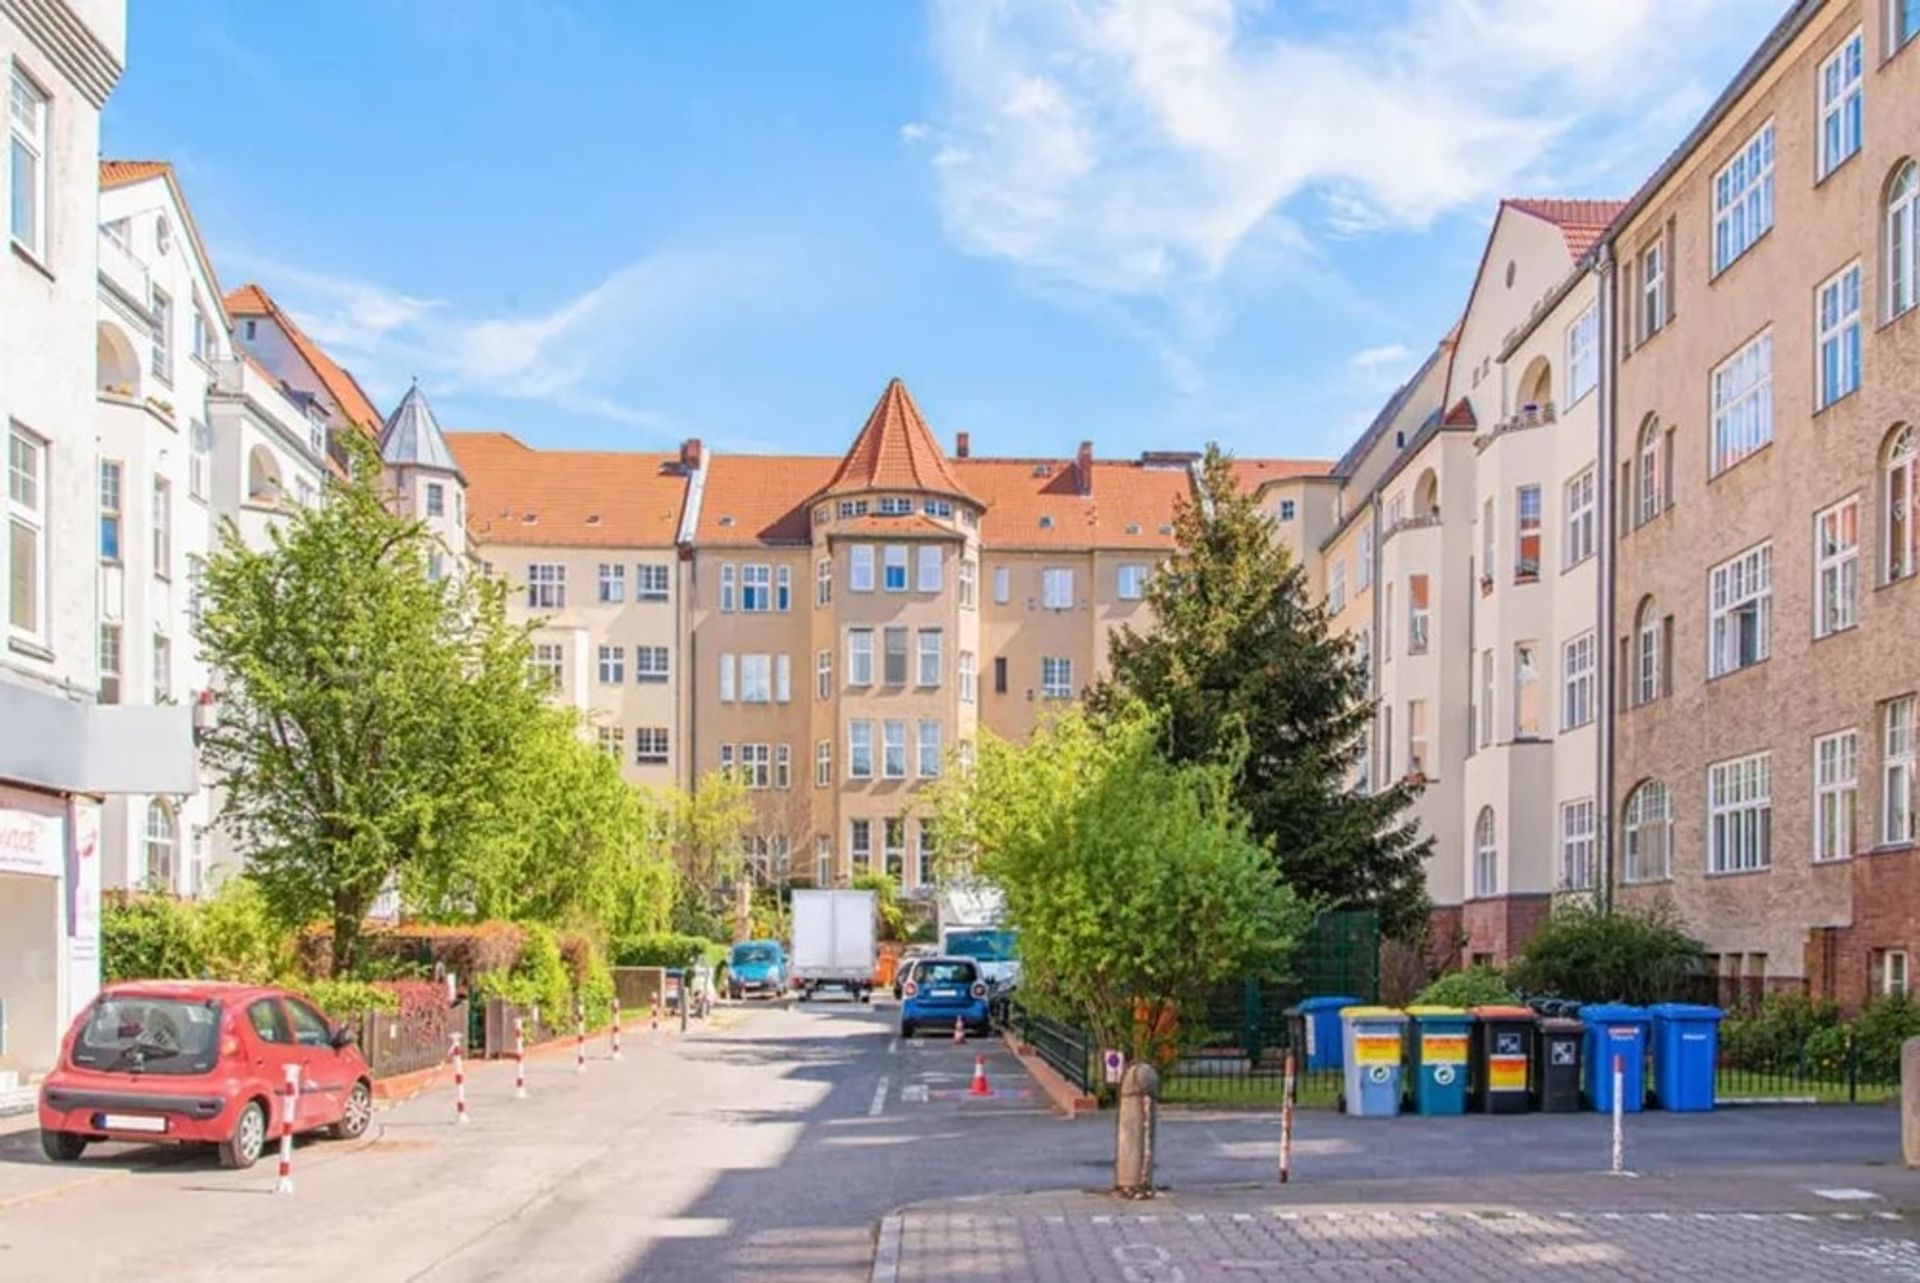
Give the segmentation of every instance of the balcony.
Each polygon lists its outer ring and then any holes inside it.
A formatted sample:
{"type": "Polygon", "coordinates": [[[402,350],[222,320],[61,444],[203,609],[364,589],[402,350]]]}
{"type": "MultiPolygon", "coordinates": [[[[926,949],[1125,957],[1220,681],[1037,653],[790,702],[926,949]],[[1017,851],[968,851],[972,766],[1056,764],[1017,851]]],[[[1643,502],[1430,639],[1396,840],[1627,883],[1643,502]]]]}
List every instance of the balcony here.
{"type": "Polygon", "coordinates": [[[1513,414],[1495,424],[1490,430],[1474,439],[1476,451],[1483,451],[1501,436],[1511,433],[1551,425],[1557,422],[1557,410],[1554,401],[1547,400],[1539,403],[1529,403],[1522,406],[1513,414]]]}
{"type": "Polygon", "coordinates": [[[150,274],[147,265],[114,233],[103,227],[98,231],[98,269],[101,283],[107,286],[142,317],[149,316],[151,304],[150,274]]]}

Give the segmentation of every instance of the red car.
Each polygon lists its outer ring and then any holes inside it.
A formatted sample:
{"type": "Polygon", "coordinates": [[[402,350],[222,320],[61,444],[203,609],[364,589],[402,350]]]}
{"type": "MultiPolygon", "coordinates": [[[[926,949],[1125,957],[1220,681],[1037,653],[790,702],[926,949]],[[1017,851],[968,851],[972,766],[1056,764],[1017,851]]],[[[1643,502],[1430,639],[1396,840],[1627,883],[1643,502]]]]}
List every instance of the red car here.
{"type": "Polygon", "coordinates": [[[365,1133],[372,1117],[371,1074],[347,1027],[334,1027],[308,1000],[274,987],[194,981],[143,981],[108,986],[76,1021],[63,1042],[59,1063],[40,1086],[39,1119],[43,1150],[53,1161],[76,1161],[90,1143],[108,1141],[203,1143],[217,1145],[222,1166],[246,1169],[284,1129],[282,1118],[287,1065],[299,1066],[301,1086],[293,1129],[297,1134],[324,1129],[345,1140],[365,1133]]]}

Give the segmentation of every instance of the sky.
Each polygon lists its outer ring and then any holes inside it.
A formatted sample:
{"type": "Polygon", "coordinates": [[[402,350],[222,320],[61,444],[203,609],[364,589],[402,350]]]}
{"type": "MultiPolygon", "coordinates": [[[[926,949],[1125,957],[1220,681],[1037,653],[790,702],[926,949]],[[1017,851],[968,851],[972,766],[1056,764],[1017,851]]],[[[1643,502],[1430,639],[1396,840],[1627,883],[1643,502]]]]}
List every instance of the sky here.
{"type": "Polygon", "coordinates": [[[747,0],[709,5],[616,0],[131,0],[126,74],[103,115],[103,155],[173,161],[224,288],[258,281],[388,408],[417,376],[447,427],[504,429],[545,448],[663,449],[694,436],[721,450],[839,453],[892,376],[904,378],[942,441],[968,430],[976,454],[1068,454],[1084,439],[1104,458],[1218,442],[1242,455],[1336,457],[1458,317],[1500,196],[1628,196],[1680,139],[1785,8],[1786,0],[747,0]]]}

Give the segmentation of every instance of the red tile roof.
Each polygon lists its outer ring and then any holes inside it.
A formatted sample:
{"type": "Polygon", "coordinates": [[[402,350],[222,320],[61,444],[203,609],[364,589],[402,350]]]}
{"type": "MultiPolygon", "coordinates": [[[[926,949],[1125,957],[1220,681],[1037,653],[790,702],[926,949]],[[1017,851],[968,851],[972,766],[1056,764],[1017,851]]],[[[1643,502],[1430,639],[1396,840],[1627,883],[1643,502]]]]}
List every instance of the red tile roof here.
{"type": "Polygon", "coordinates": [[[1468,399],[1462,396],[1444,417],[1443,426],[1450,427],[1477,427],[1477,418],[1468,399]]]}
{"type": "Polygon", "coordinates": [[[99,163],[99,180],[102,191],[110,190],[157,178],[165,179],[181,214],[190,239],[203,266],[215,298],[213,305],[220,313],[220,320],[223,325],[228,322],[228,314],[219,300],[220,288],[213,261],[201,237],[191,209],[180,186],[177,175],[169,162],[154,160],[116,160],[102,159],[99,163]]]}
{"type": "Polygon", "coordinates": [[[533,449],[506,432],[446,432],[445,437],[467,481],[468,528],[481,543],[542,546],[671,547],[676,543],[687,488],[676,453],[596,452],[533,449]]]}
{"type": "Polygon", "coordinates": [[[835,520],[828,529],[833,537],[883,537],[905,535],[927,538],[948,538],[958,540],[965,538],[962,532],[921,513],[914,513],[898,516],[869,515],[843,521],[835,520]]]}
{"type": "Polygon", "coordinates": [[[1508,198],[1503,204],[1556,225],[1562,231],[1571,257],[1577,260],[1593,246],[1627,202],[1617,200],[1542,198],[1508,198]]]}
{"type": "Polygon", "coordinates": [[[1081,495],[1073,459],[1009,459],[971,458],[954,464],[971,490],[986,506],[980,537],[991,548],[1171,548],[1175,504],[1191,495],[1190,475],[1184,467],[1147,467],[1135,462],[1093,462],[1091,494],[1081,495]]]}
{"type": "Polygon", "coordinates": [[[1236,479],[1243,491],[1252,494],[1269,483],[1303,477],[1331,477],[1334,466],[1333,462],[1322,460],[1234,457],[1232,464],[1236,479]]]}
{"type": "Polygon", "coordinates": [[[935,492],[969,498],[953,472],[944,453],[901,379],[891,379],[865,424],[824,488],[824,493],[834,494],[893,488],[935,492]]]}
{"type": "Polygon", "coordinates": [[[809,503],[822,491],[841,461],[829,456],[713,455],[708,460],[695,540],[697,544],[733,545],[767,543],[807,543],[810,537],[809,503]]]}
{"type": "Polygon", "coordinates": [[[383,418],[349,371],[337,364],[295,324],[293,320],[260,285],[248,282],[226,296],[227,312],[236,317],[268,317],[282,328],[295,348],[311,368],[345,416],[371,435],[378,435],[383,418]]]}
{"type": "Polygon", "coordinates": [[[147,160],[113,160],[101,159],[99,167],[99,178],[101,189],[110,189],[168,174],[172,168],[168,162],[147,160]]]}

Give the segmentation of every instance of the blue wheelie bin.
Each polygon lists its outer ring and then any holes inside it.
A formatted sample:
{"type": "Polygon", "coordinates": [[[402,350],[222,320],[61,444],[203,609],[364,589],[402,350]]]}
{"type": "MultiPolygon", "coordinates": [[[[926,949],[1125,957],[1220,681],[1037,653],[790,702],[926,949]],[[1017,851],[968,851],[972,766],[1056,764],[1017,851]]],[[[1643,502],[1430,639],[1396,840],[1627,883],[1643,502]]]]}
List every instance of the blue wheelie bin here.
{"type": "Polygon", "coordinates": [[[1616,1055],[1622,1058],[1622,1107],[1625,1112],[1639,1112],[1644,1108],[1646,1048],[1651,1021],[1645,1008],[1621,1004],[1587,1004],[1580,1008],[1580,1018],[1586,1025],[1585,1064],[1585,1095],[1592,1110],[1610,1113],[1613,1107],[1613,1060],[1616,1055]]]}
{"type": "Polygon", "coordinates": [[[1652,1030],[1653,1100],[1660,1109],[1675,1111],[1711,1111],[1715,1104],[1718,1026],[1724,1014],[1718,1007],[1673,1003],[1648,1007],[1652,1030]]]}
{"type": "Polygon", "coordinates": [[[1344,1042],[1341,1012],[1345,1008],[1360,1005],[1362,999],[1340,996],[1319,996],[1306,999],[1286,1011],[1292,1043],[1297,1055],[1301,1071],[1344,1068],[1344,1042]]]}

